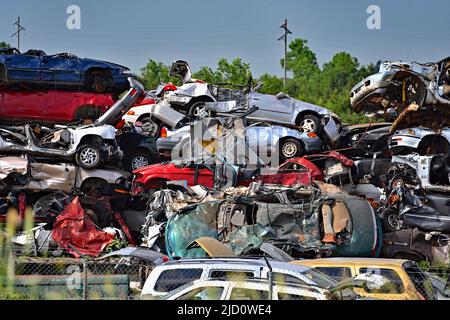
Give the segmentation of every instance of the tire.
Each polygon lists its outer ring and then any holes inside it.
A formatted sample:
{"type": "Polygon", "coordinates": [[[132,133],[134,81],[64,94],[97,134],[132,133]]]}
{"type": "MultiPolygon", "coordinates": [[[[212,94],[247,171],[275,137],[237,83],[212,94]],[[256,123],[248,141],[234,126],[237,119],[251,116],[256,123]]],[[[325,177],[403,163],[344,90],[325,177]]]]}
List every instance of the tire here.
{"type": "Polygon", "coordinates": [[[286,139],[281,142],[279,151],[280,153],[280,158],[285,160],[301,156],[303,153],[303,148],[299,141],[295,139],[289,138],[287,139],[286,139]]]}
{"type": "Polygon", "coordinates": [[[394,232],[401,230],[401,228],[399,222],[399,215],[397,211],[393,209],[385,209],[381,214],[381,218],[382,222],[383,230],[385,233],[394,232]]]}
{"type": "Polygon", "coordinates": [[[297,124],[300,130],[300,131],[308,133],[315,133],[319,132],[321,126],[319,118],[313,115],[306,115],[304,116],[299,118],[297,124]]]}
{"type": "Polygon", "coordinates": [[[197,101],[191,105],[188,111],[188,115],[190,116],[194,116],[200,119],[204,118],[204,117],[208,116],[208,112],[206,110],[206,106],[204,101],[197,101]]]}
{"type": "Polygon", "coordinates": [[[154,137],[158,136],[160,129],[160,124],[156,123],[158,122],[153,121],[151,117],[146,117],[139,120],[142,123],[141,128],[145,133],[151,136],[155,136],[154,137]]]}
{"type": "Polygon", "coordinates": [[[97,168],[101,165],[103,161],[103,157],[99,147],[92,144],[85,144],[77,149],[75,160],[77,164],[81,167],[85,169],[93,169],[97,168]]]}
{"type": "Polygon", "coordinates": [[[131,172],[142,167],[152,164],[154,161],[153,157],[150,152],[145,151],[141,150],[139,150],[133,154],[129,157],[127,158],[125,166],[129,172],[131,172]]]}

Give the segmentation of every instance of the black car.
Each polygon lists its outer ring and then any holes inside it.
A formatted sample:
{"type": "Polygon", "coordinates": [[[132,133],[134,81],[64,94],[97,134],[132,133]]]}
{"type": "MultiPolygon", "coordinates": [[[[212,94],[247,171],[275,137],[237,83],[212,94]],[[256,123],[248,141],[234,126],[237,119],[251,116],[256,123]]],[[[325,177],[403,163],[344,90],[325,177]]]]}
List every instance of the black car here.
{"type": "Polygon", "coordinates": [[[162,161],[156,147],[156,142],[157,138],[146,135],[138,132],[132,127],[126,127],[117,134],[116,139],[118,145],[123,152],[124,153],[122,161],[125,169],[130,172],[137,169],[154,163],[158,163],[162,161]]]}
{"type": "Polygon", "coordinates": [[[373,158],[374,153],[378,153],[377,158],[384,157],[389,157],[388,139],[390,135],[391,123],[385,122],[386,123],[381,123],[359,124],[346,126],[343,129],[336,148],[340,150],[339,152],[350,158],[373,158]]]}

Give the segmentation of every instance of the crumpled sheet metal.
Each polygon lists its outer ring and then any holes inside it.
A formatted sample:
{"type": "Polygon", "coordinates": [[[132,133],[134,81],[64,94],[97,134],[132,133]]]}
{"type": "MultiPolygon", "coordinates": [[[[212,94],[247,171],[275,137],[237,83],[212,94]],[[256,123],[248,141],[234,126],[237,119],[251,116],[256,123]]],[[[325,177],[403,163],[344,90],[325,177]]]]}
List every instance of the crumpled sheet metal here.
{"type": "Polygon", "coordinates": [[[277,204],[258,202],[257,222],[262,225],[269,226],[272,231],[265,236],[265,241],[276,240],[284,240],[290,243],[295,243],[304,248],[313,248],[330,247],[322,242],[320,236],[319,211],[314,209],[311,214],[309,205],[300,204],[296,205],[277,204]]]}
{"type": "Polygon", "coordinates": [[[241,255],[253,248],[257,248],[261,246],[264,238],[267,234],[271,232],[271,228],[256,224],[254,225],[249,225],[241,227],[233,231],[229,234],[227,238],[227,242],[231,247],[235,254],[241,255]]]}
{"type": "Polygon", "coordinates": [[[165,234],[166,238],[166,247],[168,255],[171,259],[178,257],[204,257],[205,253],[202,249],[196,248],[190,249],[186,249],[193,241],[201,237],[211,237],[217,239],[216,214],[222,201],[212,201],[204,203],[201,205],[194,205],[192,209],[190,207],[186,208],[186,215],[182,211],[175,215],[168,221],[165,234]]]}
{"type": "Polygon", "coordinates": [[[57,165],[41,163],[30,163],[31,171],[31,175],[33,178],[26,187],[33,190],[59,190],[68,193],[72,191],[74,182],[76,178],[76,167],[72,165],[66,164],[59,164],[57,165]]]}
{"type": "Polygon", "coordinates": [[[76,257],[80,257],[80,254],[92,256],[97,256],[114,240],[115,235],[97,229],[91,219],[84,210],[81,205],[78,197],[75,197],[74,199],[63,211],[56,219],[53,226],[52,239],[60,246],[76,257]]]}
{"type": "Polygon", "coordinates": [[[6,156],[4,157],[0,157],[0,180],[2,180],[8,176],[11,173],[15,172],[23,175],[27,174],[28,170],[28,159],[24,157],[10,156],[6,156]]]}

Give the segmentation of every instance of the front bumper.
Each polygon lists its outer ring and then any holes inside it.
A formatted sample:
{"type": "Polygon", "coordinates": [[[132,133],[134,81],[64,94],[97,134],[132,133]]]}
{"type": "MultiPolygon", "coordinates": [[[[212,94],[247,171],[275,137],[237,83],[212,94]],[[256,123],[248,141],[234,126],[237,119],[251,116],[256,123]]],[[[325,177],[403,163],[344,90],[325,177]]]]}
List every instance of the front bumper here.
{"type": "Polygon", "coordinates": [[[306,152],[310,153],[314,153],[321,152],[323,149],[323,141],[319,138],[303,138],[302,140],[304,144],[305,150],[306,152]]]}

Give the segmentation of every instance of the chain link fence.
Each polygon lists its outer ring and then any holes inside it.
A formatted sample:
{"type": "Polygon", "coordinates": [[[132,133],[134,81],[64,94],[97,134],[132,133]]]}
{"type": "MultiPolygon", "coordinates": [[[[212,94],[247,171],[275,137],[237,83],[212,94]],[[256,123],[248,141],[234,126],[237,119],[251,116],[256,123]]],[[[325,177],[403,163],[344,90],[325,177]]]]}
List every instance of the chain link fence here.
{"type": "Polygon", "coordinates": [[[125,257],[110,257],[106,259],[99,259],[83,256],[79,258],[70,258],[67,252],[60,252],[61,257],[39,257],[18,255],[23,251],[3,250],[0,266],[0,299],[42,299],[86,300],[119,299],[123,300],[142,299],[159,299],[163,298],[182,300],[332,300],[343,300],[360,298],[397,300],[410,299],[450,299],[450,289],[448,285],[450,270],[449,266],[433,267],[412,265],[398,269],[379,266],[375,267],[320,267],[312,268],[273,261],[259,258],[237,259],[196,259],[171,262],[155,267],[150,263],[140,259],[125,257]],[[373,275],[371,282],[353,287],[356,275],[373,275]]]}

